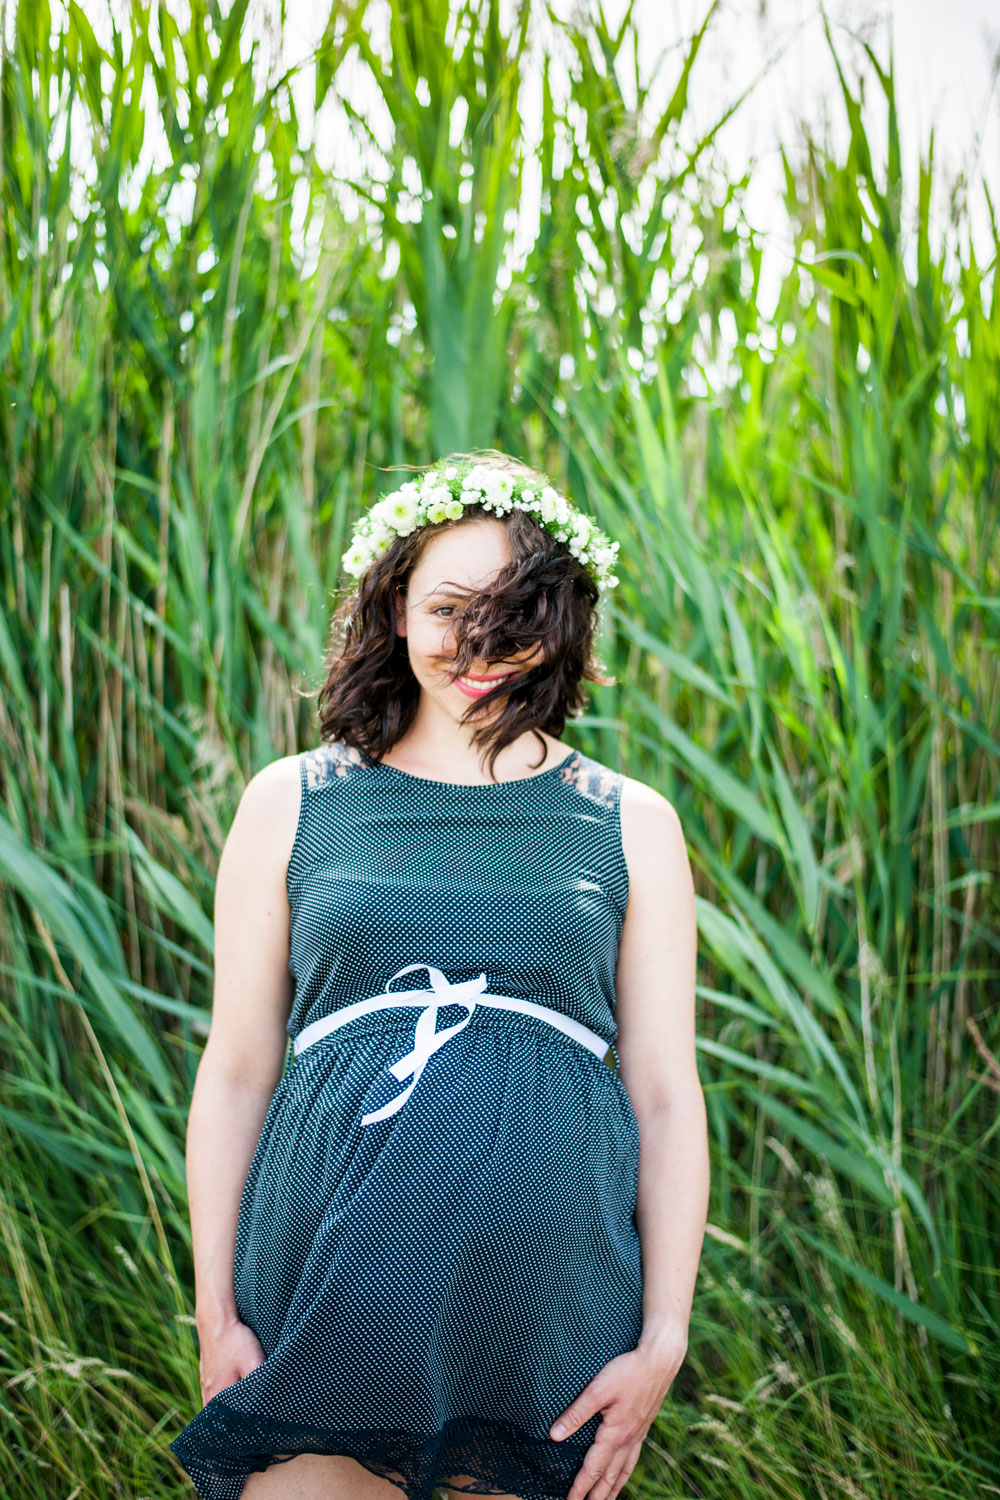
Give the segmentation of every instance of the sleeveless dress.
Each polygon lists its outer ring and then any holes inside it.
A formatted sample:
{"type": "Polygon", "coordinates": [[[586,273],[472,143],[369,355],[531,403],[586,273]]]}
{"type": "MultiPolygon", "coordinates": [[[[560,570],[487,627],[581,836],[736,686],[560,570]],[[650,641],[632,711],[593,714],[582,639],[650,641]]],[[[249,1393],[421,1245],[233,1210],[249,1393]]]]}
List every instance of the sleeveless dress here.
{"type": "Polygon", "coordinates": [[[561,1443],[548,1436],[551,1424],[608,1361],[636,1347],[641,1333],[643,1280],[635,1216],[640,1132],[627,1090],[616,1072],[615,972],[629,889],[620,828],[621,775],[575,750],[545,772],[503,783],[457,784],[430,780],[369,759],[341,741],[300,754],[301,808],[287,872],[294,999],[286,1029],[292,1042],[362,999],[418,989],[441,1004],[430,1016],[430,1036],[455,1028],[417,1070],[402,1107],[380,1115],[405,1090],[393,1066],[414,1053],[415,1000],[355,1015],[289,1058],[268,1107],[239,1206],[234,1278],[237,1311],[262,1344],[265,1362],[215,1395],[169,1445],[204,1500],[237,1500],[250,1473],[305,1452],[348,1455],[414,1500],[431,1500],[436,1486],[534,1500],[564,1500],[602,1420],[597,1413],[561,1443]],[[544,1008],[596,1042],[603,1057],[538,1014],[468,1002],[487,992],[544,1008]],[[428,991],[432,969],[446,993],[428,991]]]}

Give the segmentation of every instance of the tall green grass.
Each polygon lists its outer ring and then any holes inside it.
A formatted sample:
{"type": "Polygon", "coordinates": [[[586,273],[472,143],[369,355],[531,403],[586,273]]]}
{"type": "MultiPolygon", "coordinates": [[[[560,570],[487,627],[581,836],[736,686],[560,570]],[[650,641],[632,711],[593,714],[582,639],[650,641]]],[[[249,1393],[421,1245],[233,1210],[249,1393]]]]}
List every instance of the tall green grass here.
{"type": "Polygon", "coordinates": [[[786,235],[796,246],[770,317],[758,307],[764,237],[744,214],[745,181],[720,184],[712,134],[690,151],[679,129],[714,3],[680,59],[663,115],[622,94],[635,26],[612,30],[599,10],[553,27],[573,66],[568,100],[543,64],[542,223],[521,264],[511,265],[513,217],[525,181],[525,29],[504,35],[496,6],[391,0],[393,63],[377,54],[365,5],[334,7],[316,66],[316,105],[341,99],[347,63],[360,59],[392,124],[389,156],[349,184],[375,220],[352,218],[301,136],[287,76],[254,90],[244,3],[146,7],[136,1],[103,55],[83,9],[20,3],[0,76],[0,583],[2,1302],[0,1480],[17,1496],[181,1495],[188,1489],[165,1444],[199,1404],[183,1157],[183,1125],[210,1004],[214,865],[243,783],[264,762],[316,741],[312,705],[346,536],[358,509],[394,480],[382,467],[472,445],[502,446],[549,470],[622,542],[621,582],[601,640],[616,686],[597,689],[570,739],[668,795],[682,815],[699,891],[699,1057],[713,1145],[713,1194],[688,1355],[628,1489],[643,1495],[977,1497],[1000,1490],[986,1417],[998,1386],[997,990],[1000,321],[995,255],[979,266],[960,210],[947,248],[932,231],[933,140],[922,149],[915,235],[901,221],[903,158],[893,76],[870,54],[866,82],[888,101],[888,137],[873,154],[870,116],[837,51],[848,150],[786,143],[786,235]],[[163,121],[166,164],[145,173],[141,146],[153,116],[163,121]],[[707,272],[700,279],[680,230],[687,213],[707,272]],[[730,351],[733,378],[703,385],[730,351]]]}

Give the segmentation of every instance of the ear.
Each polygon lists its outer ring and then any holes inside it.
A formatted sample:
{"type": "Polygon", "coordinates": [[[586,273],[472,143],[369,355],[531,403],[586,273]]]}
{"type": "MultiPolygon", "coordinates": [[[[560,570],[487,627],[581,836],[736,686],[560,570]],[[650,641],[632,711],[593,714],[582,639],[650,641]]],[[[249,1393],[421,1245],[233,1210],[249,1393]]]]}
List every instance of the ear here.
{"type": "Polygon", "coordinates": [[[398,582],[393,585],[393,603],[397,636],[406,637],[406,601],[405,594],[398,582]]]}

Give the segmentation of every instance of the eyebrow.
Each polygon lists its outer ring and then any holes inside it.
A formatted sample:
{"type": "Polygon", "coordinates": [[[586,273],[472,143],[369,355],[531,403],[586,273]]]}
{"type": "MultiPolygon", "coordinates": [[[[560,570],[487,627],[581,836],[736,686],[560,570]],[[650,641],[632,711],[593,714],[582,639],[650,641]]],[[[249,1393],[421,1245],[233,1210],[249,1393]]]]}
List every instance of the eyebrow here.
{"type": "Polygon", "coordinates": [[[462,590],[457,585],[443,584],[431,591],[423,597],[427,599],[431,598],[438,594],[444,594],[451,597],[460,597],[473,591],[468,589],[462,590]]]}

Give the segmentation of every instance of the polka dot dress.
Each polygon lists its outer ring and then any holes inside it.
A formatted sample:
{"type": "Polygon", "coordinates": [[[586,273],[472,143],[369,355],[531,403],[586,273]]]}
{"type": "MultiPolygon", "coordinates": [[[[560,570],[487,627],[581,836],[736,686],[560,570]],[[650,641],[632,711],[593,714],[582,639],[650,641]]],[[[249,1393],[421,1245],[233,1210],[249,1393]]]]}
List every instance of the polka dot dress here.
{"type": "MultiPolygon", "coordinates": [[[[640,1244],[635,1222],[640,1133],[627,1090],[607,1061],[536,1014],[444,1002],[437,1013],[437,1031],[466,1021],[430,1055],[401,1108],[366,1125],[361,1122],[408,1086],[389,1070],[411,1053],[422,1008],[412,1001],[364,1014],[293,1052],[269,1104],[239,1206],[234,1281],[237,1310],[266,1351],[264,1363],[214,1396],[169,1445],[205,1500],[237,1500],[249,1474],[305,1452],[348,1455],[414,1500],[431,1500],[436,1487],[537,1500],[564,1500],[600,1424],[599,1413],[562,1443],[549,1438],[550,1425],[607,1362],[637,1345],[643,1324],[640,1244]]],[[[286,878],[291,917],[289,968],[296,981],[288,1037],[358,1000],[383,994],[397,970],[417,965],[389,989],[430,991],[429,965],[453,985],[485,974],[489,994],[535,1002],[591,1029],[616,1059],[615,969],[629,890],[618,816],[622,777],[576,750],[545,772],[502,783],[461,785],[420,778],[334,742],[299,756],[303,800],[286,878]]]]}

